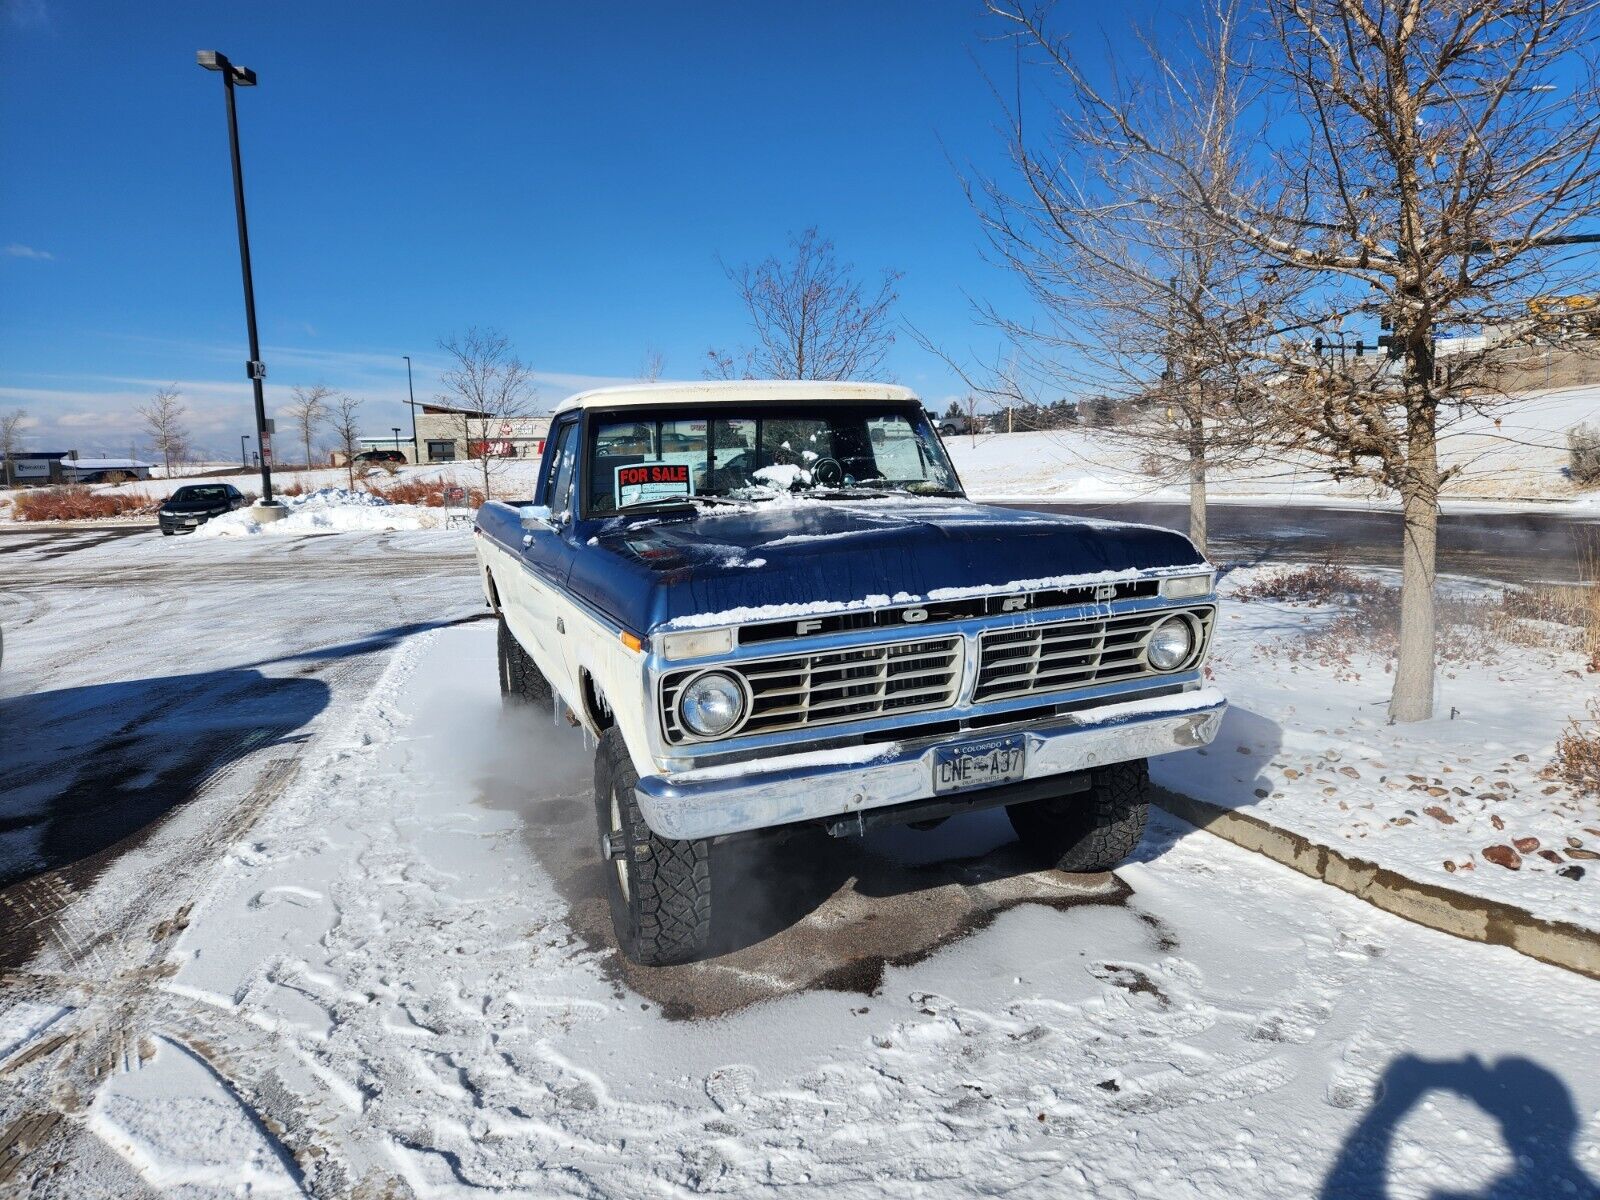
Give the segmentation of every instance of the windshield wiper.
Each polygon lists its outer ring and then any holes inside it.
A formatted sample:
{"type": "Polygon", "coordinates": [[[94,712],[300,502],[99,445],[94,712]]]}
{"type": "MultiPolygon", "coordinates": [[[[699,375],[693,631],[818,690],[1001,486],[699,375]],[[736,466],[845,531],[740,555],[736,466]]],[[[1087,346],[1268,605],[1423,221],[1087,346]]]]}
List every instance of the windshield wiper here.
{"type": "Polygon", "coordinates": [[[663,496],[636,502],[619,507],[616,511],[619,513],[668,507],[694,507],[702,505],[740,505],[742,501],[714,495],[694,494],[663,496]]]}

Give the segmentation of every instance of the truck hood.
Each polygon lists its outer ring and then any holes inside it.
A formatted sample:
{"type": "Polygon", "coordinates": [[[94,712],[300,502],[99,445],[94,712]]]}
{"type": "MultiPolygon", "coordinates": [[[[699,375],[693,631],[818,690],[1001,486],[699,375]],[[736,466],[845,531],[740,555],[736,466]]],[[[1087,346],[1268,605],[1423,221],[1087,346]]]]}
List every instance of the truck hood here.
{"type": "Polygon", "coordinates": [[[887,499],[860,502],[800,501],[688,516],[612,519],[597,524],[574,555],[568,587],[625,627],[642,632],[660,626],[781,617],[800,607],[878,606],[952,597],[950,593],[1039,588],[1077,577],[1168,571],[1203,565],[1205,561],[1184,535],[1156,527],[993,507],[962,501],[899,501],[887,499]]]}

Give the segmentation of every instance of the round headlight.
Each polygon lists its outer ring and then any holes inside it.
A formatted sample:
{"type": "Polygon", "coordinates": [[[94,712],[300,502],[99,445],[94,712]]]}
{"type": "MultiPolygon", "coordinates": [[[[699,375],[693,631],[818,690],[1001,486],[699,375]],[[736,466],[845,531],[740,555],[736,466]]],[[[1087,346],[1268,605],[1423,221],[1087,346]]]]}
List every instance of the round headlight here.
{"type": "Polygon", "coordinates": [[[1159,671],[1169,671],[1177,669],[1188,659],[1194,648],[1194,635],[1190,622],[1182,617],[1171,617],[1160,623],[1150,636],[1146,652],[1150,665],[1159,671]]]}
{"type": "Polygon", "coordinates": [[[733,729],[742,720],[745,706],[743,692],[738,682],[730,675],[720,672],[708,672],[697,677],[684,688],[678,700],[679,715],[685,727],[699,737],[716,737],[733,729]]]}

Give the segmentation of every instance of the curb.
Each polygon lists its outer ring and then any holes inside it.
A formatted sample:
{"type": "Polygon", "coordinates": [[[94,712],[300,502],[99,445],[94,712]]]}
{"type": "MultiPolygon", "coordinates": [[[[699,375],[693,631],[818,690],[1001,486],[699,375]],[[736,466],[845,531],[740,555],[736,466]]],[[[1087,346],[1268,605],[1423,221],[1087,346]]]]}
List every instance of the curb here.
{"type": "Polygon", "coordinates": [[[1153,786],[1152,800],[1172,815],[1243,848],[1255,852],[1414,923],[1470,941],[1507,947],[1533,959],[1600,981],[1600,933],[1570,923],[1544,919],[1518,907],[1412,879],[1373,862],[1348,855],[1245,814],[1153,786]]]}

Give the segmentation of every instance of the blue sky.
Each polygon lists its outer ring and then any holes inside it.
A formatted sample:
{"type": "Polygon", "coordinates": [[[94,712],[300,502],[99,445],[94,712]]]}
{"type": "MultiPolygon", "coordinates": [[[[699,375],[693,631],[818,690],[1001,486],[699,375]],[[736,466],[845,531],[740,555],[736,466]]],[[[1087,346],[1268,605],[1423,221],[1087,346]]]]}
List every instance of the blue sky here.
{"type": "MultiPolygon", "coordinates": [[[[194,65],[195,50],[216,47],[259,73],[260,87],[240,93],[241,126],[270,412],[288,400],[291,384],[322,381],[366,398],[369,433],[404,423],[404,353],[414,356],[418,398],[435,394],[439,337],[472,324],[499,326],[538,370],[543,403],[591,382],[636,376],[649,346],[665,354],[667,377],[698,378],[706,347],[740,343],[746,323],[717,261],[759,260],[814,223],[862,270],[903,270],[901,315],[954,349],[994,343],[971,319],[967,294],[1020,307],[1020,290],[980,257],[980,234],[951,164],[999,167],[998,110],[982,71],[1010,82],[1011,54],[978,0],[790,4],[226,4],[0,0],[0,406],[28,408],[32,446],[125,452],[137,433],[132,406],[170,381],[185,392],[199,444],[225,454],[252,425],[220,79],[194,65]]],[[[903,335],[888,367],[935,402],[959,388],[950,370],[903,335]]]]}

